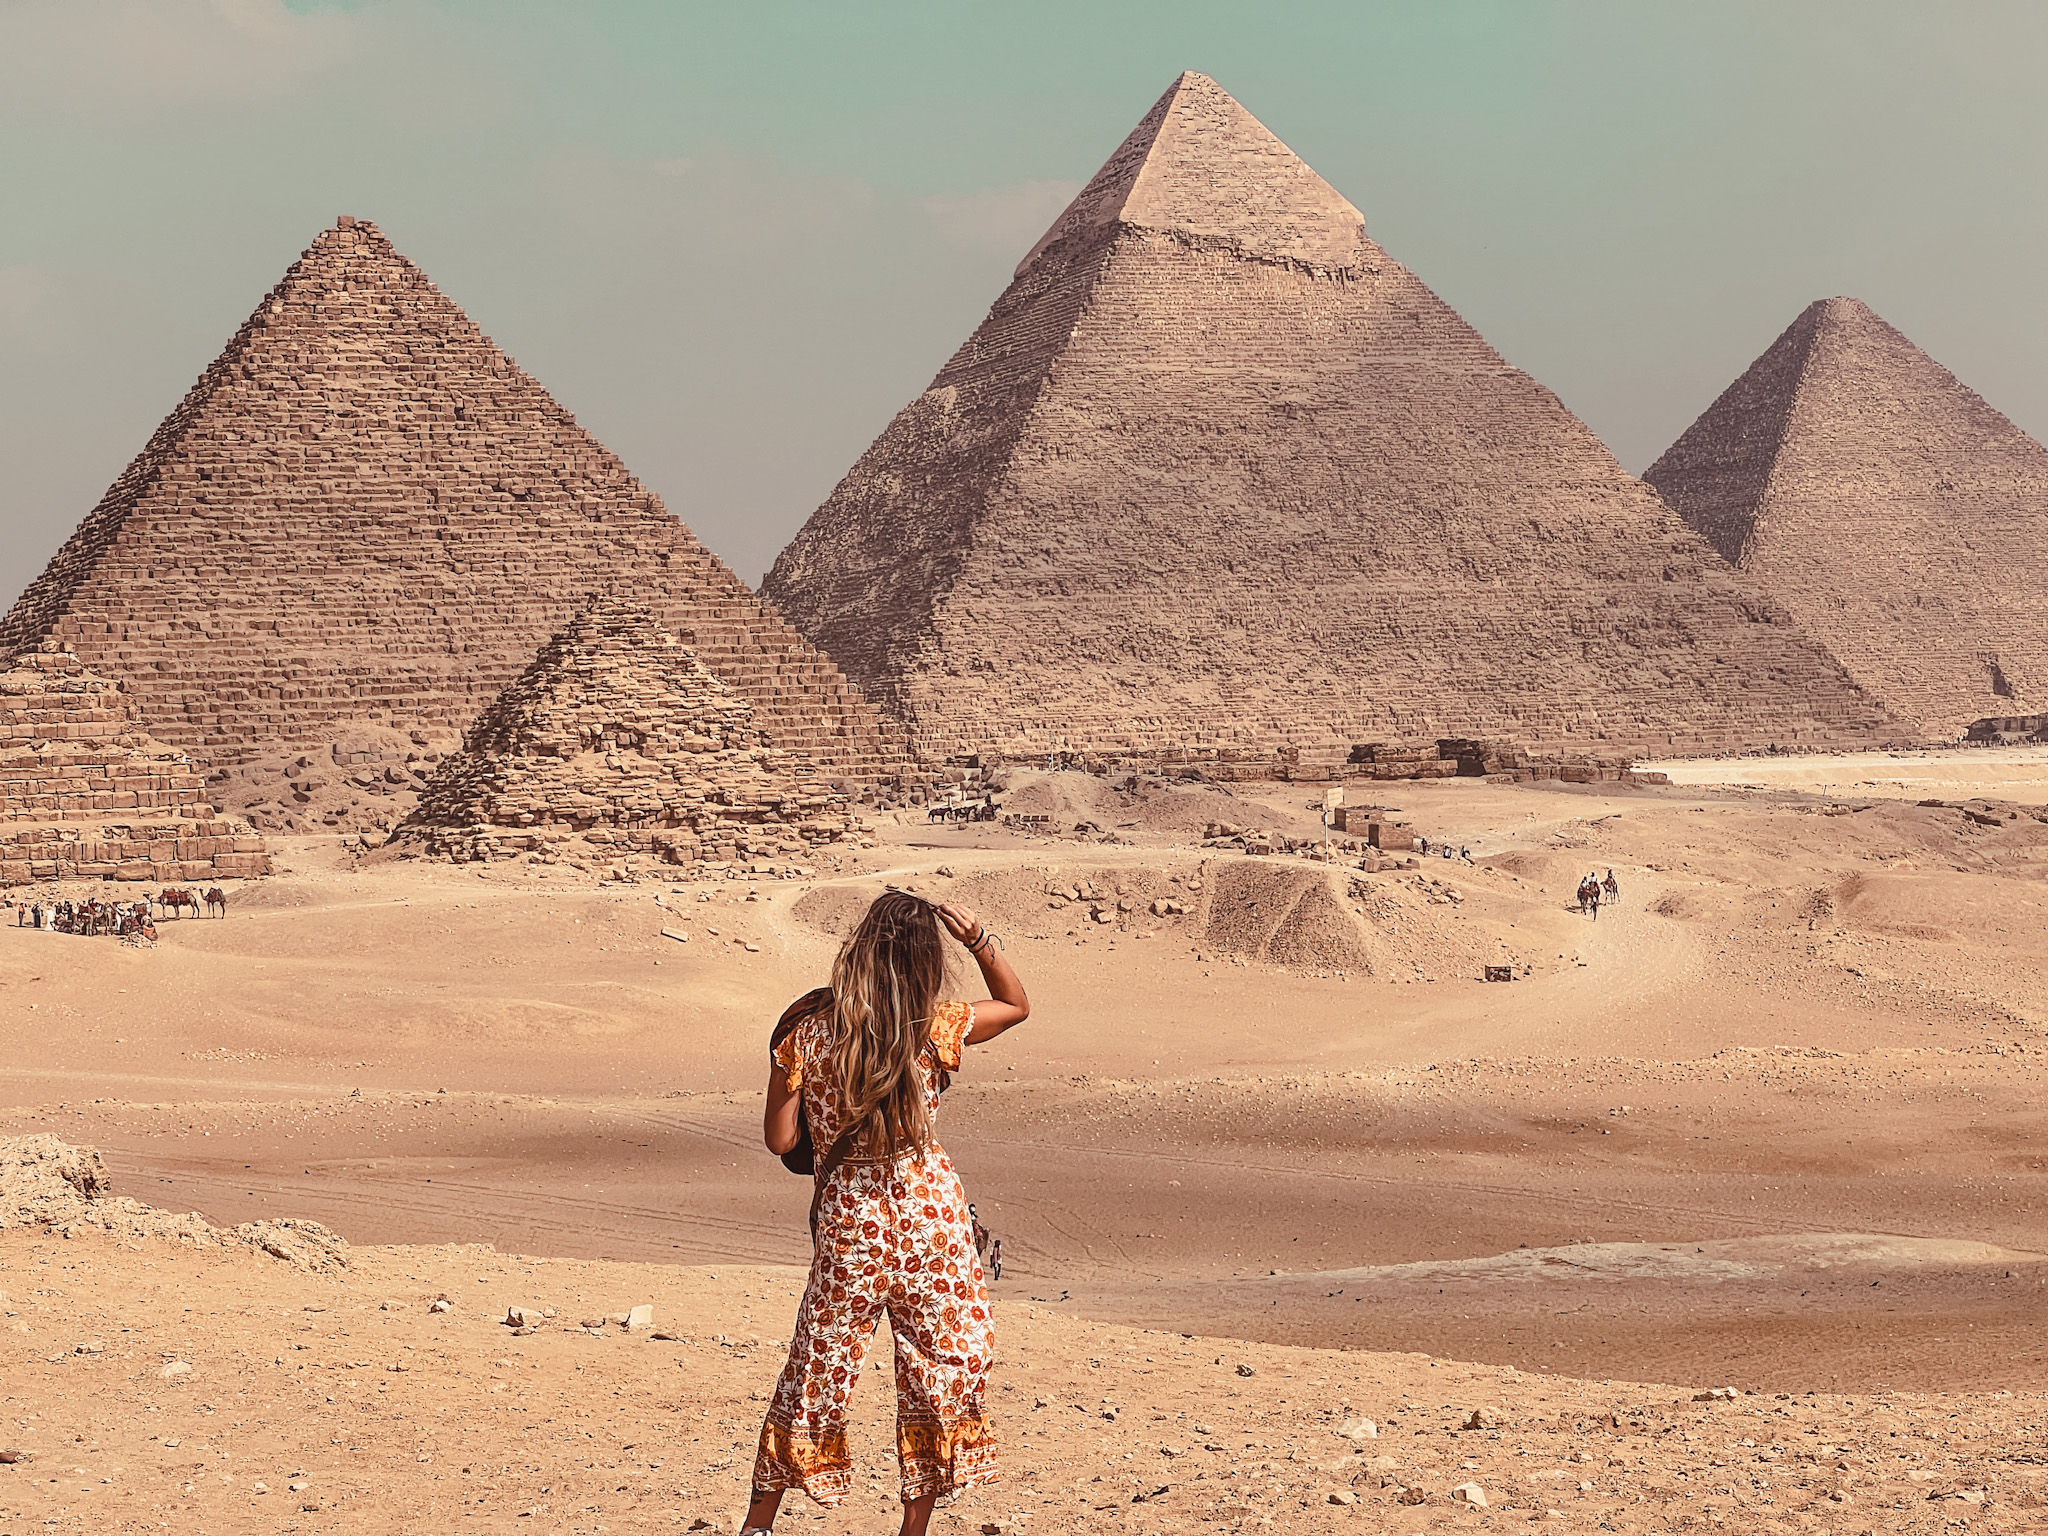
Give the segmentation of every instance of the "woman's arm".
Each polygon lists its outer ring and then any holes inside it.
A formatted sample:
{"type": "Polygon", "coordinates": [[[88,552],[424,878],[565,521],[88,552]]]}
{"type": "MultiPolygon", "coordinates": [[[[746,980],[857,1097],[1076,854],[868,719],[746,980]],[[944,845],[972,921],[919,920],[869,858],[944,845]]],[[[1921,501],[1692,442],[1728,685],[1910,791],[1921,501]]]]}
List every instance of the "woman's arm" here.
{"type": "Polygon", "coordinates": [[[801,1093],[788,1088],[787,1075],[780,1064],[771,1061],[771,1073],[767,1090],[764,1117],[763,1139],[768,1150],[780,1156],[796,1146],[798,1139],[797,1119],[801,1093]]]}
{"type": "Polygon", "coordinates": [[[1030,1003],[1020,980],[995,941],[970,909],[943,903],[936,908],[947,929],[975,958],[991,996],[974,1004],[974,1024],[962,1043],[982,1044],[1029,1017],[1030,1003]]]}

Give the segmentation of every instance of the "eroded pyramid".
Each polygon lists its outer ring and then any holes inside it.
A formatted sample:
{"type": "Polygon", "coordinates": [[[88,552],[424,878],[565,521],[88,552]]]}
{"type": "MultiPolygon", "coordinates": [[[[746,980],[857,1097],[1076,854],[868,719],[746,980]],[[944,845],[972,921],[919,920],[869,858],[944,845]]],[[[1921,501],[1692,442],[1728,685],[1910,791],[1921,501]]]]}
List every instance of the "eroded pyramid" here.
{"type": "Polygon", "coordinates": [[[1862,302],[1840,297],[1812,303],[1646,473],[1645,479],[1734,565],[1760,582],[1845,664],[1858,683],[1923,735],[1954,736],[1975,718],[2048,710],[2048,634],[2040,620],[2048,595],[2048,453],[1862,302]]]}
{"type": "Polygon", "coordinates": [[[17,657],[0,675],[0,887],[73,878],[177,882],[264,875],[271,870],[264,843],[247,825],[223,816],[209,802],[203,775],[187,755],[151,739],[138,723],[133,701],[113,681],[89,671],[78,657],[50,642],[17,657]]]}
{"type": "MultiPolygon", "coordinates": [[[[407,730],[458,735],[593,590],[631,591],[688,640],[705,665],[744,695],[768,737],[837,777],[866,781],[900,761],[900,736],[817,651],[765,605],[370,223],[344,218],[309,246],[0,625],[0,658],[56,637],[96,671],[123,682],[155,736],[219,765],[276,755],[276,742],[324,745],[365,727],[404,742],[407,730]]],[[[362,757],[340,746],[307,759],[325,775],[362,757]]]]}
{"type": "Polygon", "coordinates": [[[745,694],[708,672],[685,643],[638,602],[611,595],[594,601],[543,646],[527,668],[478,718],[457,753],[442,764],[391,841],[398,848],[467,861],[527,856],[588,866],[643,856],[674,866],[798,856],[851,837],[858,830],[844,793],[824,781],[808,762],[772,746],[745,694]]]}
{"type": "Polygon", "coordinates": [[[1731,570],[1545,389],[1506,363],[1457,315],[1367,237],[1362,216],[1209,78],[1182,75],[1024,261],[982,325],[854,466],[775,563],[763,593],[910,729],[923,755],[1244,743],[1328,751],[1368,738],[1511,735],[1532,743],[1699,747],[1872,738],[1884,714],[1757,584],[1731,570]]]}

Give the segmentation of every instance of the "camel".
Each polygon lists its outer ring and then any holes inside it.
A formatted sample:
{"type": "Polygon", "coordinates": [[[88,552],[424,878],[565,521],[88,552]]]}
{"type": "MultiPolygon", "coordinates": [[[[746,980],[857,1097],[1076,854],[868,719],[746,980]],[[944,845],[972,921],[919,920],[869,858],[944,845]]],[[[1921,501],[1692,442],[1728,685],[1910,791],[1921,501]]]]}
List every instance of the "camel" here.
{"type": "Polygon", "coordinates": [[[187,908],[196,916],[201,911],[201,903],[190,891],[179,888],[166,888],[156,898],[158,905],[165,909],[166,914],[175,913],[182,918],[187,908]]]}
{"type": "Polygon", "coordinates": [[[207,889],[203,896],[209,915],[216,915],[224,920],[227,915],[228,898],[218,886],[207,889]]]}

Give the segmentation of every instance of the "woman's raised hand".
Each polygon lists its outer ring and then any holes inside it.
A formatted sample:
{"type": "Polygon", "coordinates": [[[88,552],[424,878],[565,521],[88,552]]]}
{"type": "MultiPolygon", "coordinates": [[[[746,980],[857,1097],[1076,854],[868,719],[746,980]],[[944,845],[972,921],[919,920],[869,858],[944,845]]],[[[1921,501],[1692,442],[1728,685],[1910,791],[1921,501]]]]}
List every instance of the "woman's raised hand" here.
{"type": "Polygon", "coordinates": [[[964,945],[970,945],[982,934],[982,926],[976,914],[964,907],[949,903],[936,905],[936,910],[950,934],[964,945]]]}

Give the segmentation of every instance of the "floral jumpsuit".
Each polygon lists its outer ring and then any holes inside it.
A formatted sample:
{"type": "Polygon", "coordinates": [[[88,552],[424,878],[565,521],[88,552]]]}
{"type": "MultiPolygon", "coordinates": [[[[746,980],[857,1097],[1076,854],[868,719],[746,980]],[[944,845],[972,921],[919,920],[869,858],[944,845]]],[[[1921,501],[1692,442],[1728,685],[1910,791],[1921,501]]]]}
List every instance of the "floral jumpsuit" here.
{"type": "MultiPolygon", "coordinates": [[[[886,1311],[894,1340],[898,1454],[904,1500],[960,1491],[999,1476],[985,1396],[993,1345],[991,1310],[961,1182],[944,1150],[935,1143],[891,1161],[848,1159],[831,1175],[820,1199],[814,1257],[788,1357],[763,1426],[752,1482],[755,1491],[800,1488],[824,1505],[837,1505],[851,1488],[846,1412],[879,1319],[886,1311]]],[[[797,1025],[774,1052],[792,1093],[798,1090],[820,1163],[842,1128],[831,1075],[831,1016],[828,1010],[797,1025]]],[[[965,1002],[945,1002],[936,1009],[924,1062],[929,1113],[937,1122],[937,1069],[957,1069],[974,1011],[965,1002]]]]}

